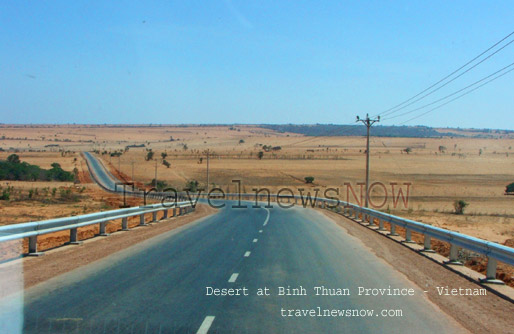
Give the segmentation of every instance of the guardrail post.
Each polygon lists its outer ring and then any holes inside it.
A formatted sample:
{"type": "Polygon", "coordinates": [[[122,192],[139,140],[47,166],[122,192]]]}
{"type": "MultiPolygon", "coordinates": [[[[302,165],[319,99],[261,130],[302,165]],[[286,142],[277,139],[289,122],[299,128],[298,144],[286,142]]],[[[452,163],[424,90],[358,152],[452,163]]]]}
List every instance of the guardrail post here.
{"type": "Polygon", "coordinates": [[[367,226],[373,226],[375,225],[374,221],[374,217],[368,214],[366,215],[368,222],[369,225],[367,226]]]}
{"type": "Polygon", "coordinates": [[[435,251],[431,249],[431,237],[429,235],[425,234],[424,237],[424,247],[422,251],[425,252],[431,253],[435,253],[435,251]]]}
{"type": "Polygon", "coordinates": [[[78,240],[78,229],[76,228],[71,228],[70,231],[70,240],[69,244],[76,245],[82,244],[82,242],[78,240]]]}
{"type": "Polygon", "coordinates": [[[152,214],[152,222],[156,222],[157,220],[157,211],[153,211],[152,214]]]}
{"type": "Polygon", "coordinates": [[[29,250],[28,256],[41,256],[45,254],[37,251],[37,236],[32,236],[30,237],[29,238],[29,246],[28,250],[29,250]]]}
{"type": "Polygon", "coordinates": [[[128,219],[129,218],[125,217],[123,218],[122,219],[122,231],[129,231],[128,224],[128,219]]]}
{"type": "Polygon", "coordinates": [[[99,233],[100,236],[107,236],[110,234],[106,233],[106,225],[107,221],[102,221],[104,222],[100,222],[100,226],[99,233]]]}
{"type": "Polygon", "coordinates": [[[171,209],[171,216],[174,217],[176,216],[176,207],[175,207],[171,209]]]}
{"type": "Polygon", "coordinates": [[[148,226],[147,222],[146,224],[145,221],[144,213],[139,215],[140,217],[140,222],[139,226],[148,226]]]}
{"type": "Polygon", "coordinates": [[[354,210],[354,219],[357,220],[358,220],[358,212],[355,208],[354,210]]]}
{"type": "Polygon", "coordinates": [[[384,231],[385,230],[384,225],[384,220],[379,218],[378,217],[379,222],[379,226],[378,230],[380,231],[384,231]]]}
{"type": "Polygon", "coordinates": [[[504,282],[498,279],[496,279],[497,261],[496,259],[491,257],[487,256],[488,262],[487,261],[486,277],[485,279],[481,279],[480,282],[485,283],[499,284],[501,285],[505,284],[504,282]]]}
{"type": "Polygon", "coordinates": [[[167,219],[168,217],[168,209],[164,209],[166,210],[163,210],[163,219],[167,219]]]}
{"type": "Polygon", "coordinates": [[[390,231],[389,236],[396,236],[400,235],[396,232],[396,225],[392,223],[390,223],[391,228],[390,231]]]}
{"type": "Polygon", "coordinates": [[[412,234],[411,230],[407,228],[405,228],[406,236],[405,235],[405,240],[402,242],[407,243],[415,243],[412,240],[411,236],[412,234]]]}
{"type": "Polygon", "coordinates": [[[449,261],[444,262],[447,264],[458,265],[463,265],[463,263],[458,260],[458,246],[457,246],[454,244],[450,244],[450,248],[449,261]]]}

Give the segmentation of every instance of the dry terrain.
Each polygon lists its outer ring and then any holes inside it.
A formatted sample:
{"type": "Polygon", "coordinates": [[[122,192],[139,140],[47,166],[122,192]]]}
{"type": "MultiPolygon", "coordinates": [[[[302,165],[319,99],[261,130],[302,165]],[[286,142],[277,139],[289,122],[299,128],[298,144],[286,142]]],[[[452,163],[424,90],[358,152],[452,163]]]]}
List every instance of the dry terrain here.
{"type": "MultiPolygon", "coordinates": [[[[364,182],[365,150],[365,137],[311,137],[290,133],[280,133],[254,126],[89,126],[77,125],[49,126],[13,126],[5,125],[0,127],[0,160],[17,151],[22,160],[48,169],[53,161],[60,163],[65,170],[79,169],[79,184],[49,184],[37,182],[10,182],[11,186],[26,192],[32,188],[71,187],[79,196],[77,202],[64,202],[40,200],[0,201],[3,224],[48,218],[118,207],[121,203],[119,197],[106,194],[92,184],[80,151],[94,151],[114,174],[128,181],[133,180],[140,186],[149,185],[154,177],[181,191],[189,180],[198,180],[201,189],[206,187],[206,151],[209,150],[210,188],[217,186],[229,191],[237,191],[235,180],[241,180],[243,192],[252,192],[254,188],[268,188],[275,193],[286,186],[297,195],[302,188],[313,193],[318,188],[321,196],[327,188],[338,188],[341,200],[360,201],[360,183],[364,182]],[[315,177],[313,184],[305,184],[305,176],[315,177]],[[147,159],[150,149],[154,154],[152,159],[147,159]],[[163,159],[170,163],[168,168],[163,163],[163,159]],[[260,160],[259,152],[264,152],[260,160]]],[[[514,242],[514,196],[505,196],[505,186],[514,181],[514,138],[510,135],[499,135],[489,138],[453,137],[431,138],[371,138],[371,182],[379,182],[385,186],[387,198],[381,185],[372,187],[372,204],[384,203],[379,209],[437,226],[512,246],[514,242]],[[453,206],[454,200],[463,200],[469,203],[463,215],[455,215],[453,206]],[[395,204],[399,186],[406,192],[409,183],[408,205],[400,201],[395,204]],[[393,197],[391,183],[397,183],[393,197]]],[[[477,134],[461,130],[463,135],[477,134]]]]}

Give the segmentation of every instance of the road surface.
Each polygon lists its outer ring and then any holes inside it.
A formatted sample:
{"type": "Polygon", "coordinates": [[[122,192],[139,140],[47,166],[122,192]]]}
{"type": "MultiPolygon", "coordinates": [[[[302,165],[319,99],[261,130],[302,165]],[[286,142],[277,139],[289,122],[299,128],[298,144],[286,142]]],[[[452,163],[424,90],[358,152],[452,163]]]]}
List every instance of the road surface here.
{"type": "Polygon", "coordinates": [[[4,306],[8,313],[23,312],[23,333],[435,333],[458,333],[464,330],[425,298],[424,292],[367,249],[362,243],[316,211],[297,207],[291,209],[271,208],[232,208],[234,202],[226,201],[226,206],[214,215],[185,227],[172,231],[141,247],[137,246],[75,271],[28,291],[25,295],[23,309],[4,306]],[[414,296],[358,296],[359,288],[389,288],[414,289],[414,296]],[[220,289],[247,289],[249,296],[207,296],[208,287],[220,289]],[[343,288],[347,295],[339,296],[315,296],[314,287],[343,288]],[[318,316],[326,310],[349,310],[361,316],[318,316]],[[305,289],[306,295],[280,296],[279,287],[305,289]],[[268,288],[269,296],[257,296],[258,289],[268,288]],[[382,310],[386,310],[386,314],[396,316],[382,316],[382,310]],[[362,316],[366,312],[375,312],[370,316],[362,316]],[[290,316],[291,312],[302,316],[290,316]]]}

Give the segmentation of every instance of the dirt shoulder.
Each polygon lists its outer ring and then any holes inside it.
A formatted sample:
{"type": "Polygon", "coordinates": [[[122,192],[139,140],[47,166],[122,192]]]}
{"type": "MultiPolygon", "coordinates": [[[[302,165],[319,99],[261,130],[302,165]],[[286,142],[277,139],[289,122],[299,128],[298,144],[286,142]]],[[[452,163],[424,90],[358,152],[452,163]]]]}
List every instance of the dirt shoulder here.
{"type": "Polygon", "coordinates": [[[514,323],[512,317],[514,313],[514,304],[497,296],[488,291],[486,296],[441,296],[436,292],[436,287],[463,288],[477,289],[481,286],[445,268],[431,260],[405,248],[400,244],[366,228],[338,214],[324,210],[318,210],[347,231],[351,235],[357,237],[379,257],[383,259],[421,288],[429,291],[426,296],[443,311],[455,319],[464,327],[473,333],[506,333],[510,331],[514,323]]]}
{"type": "MultiPolygon", "coordinates": [[[[183,216],[166,219],[150,225],[146,227],[137,227],[127,232],[119,232],[112,234],[107,237],[98,237],[87,240],[82,245],[60,247],[46,252],[44,256],[38,257],[28,257],[8,263],[4,263],[0,269],[4,286],[18,286],[19,284],[5,282],[6,277],[12,277],[12,280],[20,280],[19,274],[20,264],[16,261],[22,261],[23,271],[24,289],[28,288],[75,269],[106,257],[112,254],[156,236],[157,236],[212,214],[216,212],[216,210],[206,205],[199,204],[194,212],[188,214],[183,216]]],[[[16,291],[0,291],[0,297],[5,296],[16,291]]]]}

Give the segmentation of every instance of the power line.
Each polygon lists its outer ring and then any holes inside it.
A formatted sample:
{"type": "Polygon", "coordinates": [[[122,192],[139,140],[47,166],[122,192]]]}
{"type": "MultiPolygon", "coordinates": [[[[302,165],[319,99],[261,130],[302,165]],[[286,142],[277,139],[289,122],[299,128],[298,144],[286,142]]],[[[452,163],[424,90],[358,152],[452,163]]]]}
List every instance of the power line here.
{"type": "Polygon", "coordinates": [[[437,100],[422,106],[403,113],[399,114],[389,117],[384,118],[383,120],[388,120],[400,117],[409,114],[440,102],[465,90],[480,83],[481,82],[488,79],[493,76],[499,73],[512,66],[514,66],[514,63],[510,63],[512,64],[506,66],[499,70],[473,83],[463,88],[443,97],[437,100]]]}
{"type": "Polygon", "coordinates": [[[414,101],[410,103],[409,102],[433,88],[439,84],[452,76],[488,52],[507,39],[514,34],[514,31],[513,31],[490,47],[454,71],[443,78],[422,91],[401,103],[378,114],[375,116],[381,115],[386,116],[384,115],[390,114],[403,109],[406,107],[413,104],[445,86],[471,70],[503,49],[514,41],[511,41],[481,61],[465,71],[458,76],[449,81],[443,85],[414,101]],[[407,103],[409,103],[408,105],[404,105],[407,103]]]}
{"type": "Polygon", "coordinates": [[[505,75],[513,71],[514,71],[514,67],[508,71],[503,73],[488,81],[452,99],[444,103],[425,112],[401,123],[398,125],[402,125],[406,123],[421,117],[429,113],[446,105],[464,96],[469,94],[474,91],[486,85],[491,82],[496,80],[505,75]]]}

